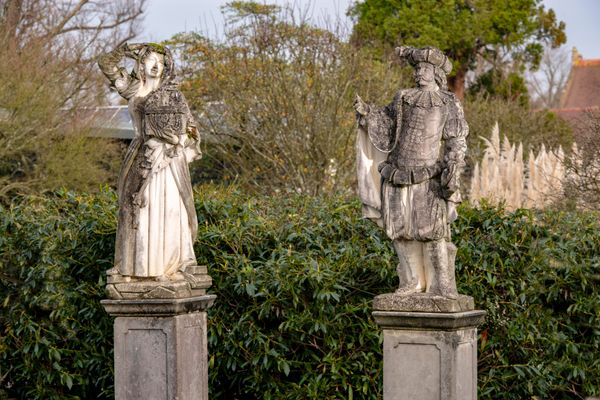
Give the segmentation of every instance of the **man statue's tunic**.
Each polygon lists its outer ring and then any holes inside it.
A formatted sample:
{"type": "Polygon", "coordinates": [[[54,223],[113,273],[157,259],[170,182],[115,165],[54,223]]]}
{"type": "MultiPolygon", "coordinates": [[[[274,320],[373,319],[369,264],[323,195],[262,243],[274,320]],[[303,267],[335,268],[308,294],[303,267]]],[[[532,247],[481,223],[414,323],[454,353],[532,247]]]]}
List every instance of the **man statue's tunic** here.
{"type": "Polygon", "coordinates": [[[449,237],[449,223],[455,218],[454,205],[459,202],[458,181],[466,149],[466,138],[468,131],[461,106],[453,93],[444,90],[430,91],[415,88],[399,91],[390,105],[381,108],[371,107],[370,112],[359,125],[359,190],[363,199],[365,216],[379,220],[390,239],[431,241],[449,237]],[[381,176],[378,182],[368,178],[374,176],[372,168],[376,166],[360,161],[360,154],[367,154],[372,160],[381,159],[382,153],[387,154],[387,158],[377,167],[381,176]],[[380,193],[381,202],[373,201],[373,193],[380,193]],[[365,182],[370,180],[373,187],[367,188],[365,182]],[[368,136],[369,140],[361,139],[360,134],[368,136]],[[372,146],[376,149],[364,147],[372,146]]]}

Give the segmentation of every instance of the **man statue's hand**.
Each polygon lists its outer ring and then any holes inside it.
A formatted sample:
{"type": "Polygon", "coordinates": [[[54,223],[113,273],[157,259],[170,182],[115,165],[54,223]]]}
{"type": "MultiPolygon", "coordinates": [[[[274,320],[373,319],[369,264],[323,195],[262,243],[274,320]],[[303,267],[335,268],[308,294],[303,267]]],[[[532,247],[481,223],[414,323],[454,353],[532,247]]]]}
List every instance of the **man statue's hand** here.
{"type": "Polygon", "coordinates": [[[354,101],[353,105],[356,112],[359,116],[363,116],[363,117],[368,115],[370,111],[370,109],[369,105],[362,100],[358,94],[357,94],[354,101]]]}
{"type": "Polygon", "coordinates": [[[441,183],[444,197],[448,198],[458,190],[459,190],[459,185],[458,181],[457,168],[455,164],[450,164],[442,171],[441,178],[441,183]]]}

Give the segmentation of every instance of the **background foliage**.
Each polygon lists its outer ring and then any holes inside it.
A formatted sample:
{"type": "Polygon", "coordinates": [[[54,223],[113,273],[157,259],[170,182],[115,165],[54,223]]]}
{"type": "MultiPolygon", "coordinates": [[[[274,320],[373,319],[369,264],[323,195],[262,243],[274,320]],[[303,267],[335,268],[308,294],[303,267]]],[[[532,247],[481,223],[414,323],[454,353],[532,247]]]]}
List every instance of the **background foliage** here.
{"type": "Polygon", "coordinates": [[[567,173],[572,178],[565,182],[564,203],[560,206],[566,207],[592,210],[597,212],[600,211],[600,143],[597,138],[600,137],[600,111],[596,110],[591,110],[582,117],[577,120],[577,125],[576,129],[578,133],[576,153],[580,156],[578,161],[571,159],[565,163],[567,173]]]}
{"type": "Polygon", "coordinates": [[[0,200],[5,200],[16,193],[35,193],[64,186],[80,190],[95,190],[102,183],[115,182],[120,154],[119,145],[113,141],[89,138],[90,130],[89,111],[84,108],[98,106],[107,92],[103,78],[96,65],[96,57],[121,42],[136,36],[140,29],[140,22],[145,0],[119,0],[110,2],[46,0],[5,0],[0,2],[0,200]]]}
{"type": "MultiPolygon", "coordinates": [[[[208,186],[197,189],[196,198],[200,227],[196,250],[199,262],[208,264],[215,283],[212,290],[219,298],[209,314],[210,381],[212,398],[381,398],[381,345],[378,329],[370,317],[370,301],[375,294],[392,290],[395,284],[395,254],[378,228],[359,218],[359,204],[338,197],[326,199],[294,195],[273,197],[249,196],[236,190],[208,186]]],[[[458,244],[457,275],[461,292],[474,296],[477,305],[489,313],[479,332],[479,391],[481,399],[519,399],[537,397],[541,399],[578,399],[600,394],[599,329],[600,240],[596,214],[555,212],[537,213],[521,210],[511,214],[489,207],[477,210],[464,205],[454,229],[454,241],[458,244]]],[[[0,386],[8,395],[31,399],[111,398],[111,320],[99,306],[104,284],[103,271],[112,264],[116,204],[113,192],[106,191],[96,196],[57,192],[52,196],[19,198],[0,210],[0,228],[9,233],[0,237],[0,386]]]]}
{"type": "MultiPolygon", "coordinates": [[[[355,121],[352,103],[356,93],[374,105],[388,105],[397,90],[413,86],[412,69],[403,67],[390,57],[372,57],[368,48],[349,44],[350,30],[339,21],[316,24],[299,7],[281,7],[248,1],[232,1],[223,9],[227,18],[222,37],[209,39],[194,33],[179,34],[166,43],[176,50],[178,75],[182,78],[181,87],[200,120],[205,157],[193,173],[195,181],[232,181],[245,190],[256,192],[299,192],[319,195],[333,191],[350,192],[354,186],[354,159],[355,121]]],[[[34,193],[63,186],[78,190],[95,190],[100,183],[114,184],[123,145],[104,139],[89,138],[90,128],[78,109],[106,103],[106,81],[95,65],[97,55],[135,37],[145,5],[144,0],[121,0],[107,3],[87,2],[80,8],[56,0],[6,1],[0,19],[0,188],[0,201],[8,201],[14,193],[34,193]],[[79,24],[82,20],[95,21],[91,26],[79,24]]],[[[543,142],[549,147],[572,142],[570,129],[547,112],[532,112],[528,107],[522,74],[488,58],[471,61],[477,75],[489,78],[474,83],[472,92],[485,92],[489,96],[467,96],[464,105],[471,128],[468,162],[480,159],[482,144],[478,136],[488,137],[495,121],[511,140],[536,147],[543,142]]],[[[519,12],[514,21],[499,4],[492,7],[485,22],[464,4],[455,1],[464,18],[477,20],[477,24],[495,24],[494,39],[517,52],[524,50],[522,44],[511,44],[534,28],[546,39],[560,43],[564,29],[549,10],[536,15],[539,0],[517,0],[519,12]],[[509,33],[519,18],[524,19],[523,32],[509,33]]],[[[445,5],[424,27],[432,35],[449,27],[444,18],[455,12],[445,5]]],[[[381,0],[377,5],[379,16],[386,16],[393,3],[381,0]]],[[[364,30],[365,22],[359,17],[353,33],[364,30]]],[[[492,43],[480,51],[496,54],[492,43]]],[[[439,36],[440,43],[449,38],[446,34],[439,36]]],[[[370,1],[363,4],[374,12],[370,1]]]]}
{"type": "Polygon", "coordinates": [[[373,61],[342,39],[344,29],[334,21],[327,29],[317,27],[297,10],[248,2],[232,2],[224,9],[227,20],[223,39],[210,40],[199,35],[187,34],[176,36],[168,43],[176,48],[182,62],[183,90],[192,108],[201,114],[201,130],[205,136],[206,155],[222,173],[222,178],[255,191],[293,191],[316,195],[348,189],[354,177],[356,123],[352,105],[356,93],[379,102],[389,102],[398,88],[412,84],[412,72],[404,70],[389,62],[373,61]]]}
{"type": "Polygon", "coordinates": [[[572,128],[562,119],[555,114],[545,110],[534,111],[515,102],[507,101],[501,98],[495,98],[491,96],[476,95],[467,97],[464,102],[465,116],[469,125],[469,131],[467,157],[467,168],[471,168],[482,158],[485,143],[481,138],[490,138],[493,126],[498,123],[500,131],[505,136],[513,143],[522,143],[526,154],[530,148],[537,152],[543,144],[547,148],[557,148],[561,146],[566,150],[570,149],[573,142],[572,128]]]}
{"type": "Polygon", "coordinates": [[[399,0],[366,0],[362,2],[356,2],[349,12],[356,22],[353,28],[352,41],[359,46],[376,49],[379,54],[388,52],[396,46],[405,45],[420,47],[435,46],[445,52],[454,63],[454,70],[449,80],[450,87],[462,100],[467,72],[484,72],[481,64],[485,62],[495,70],[498,83],[502,80],[504,69],[499,67],[510,65],[522,74],[521,66],[529,65],[535,69],[539,66],[543,52],[543,42],[556,47],[566,42],[565,23],[557,21],[553,9],[546,10],[539,0],[490,1],[486,0],[452,0],[448,1],[426,0],[417,1],[399,0]]]}
{"type": "Polygon", "coordinates": [[[597,356],[600,345],[600,296],[598,289],[600,278],[600,239],[597,215],[549,211],[542,214],[523,209],[507,215],[494,208],[484,207],[480,210],[463,208],[459,223],[454,226],[454,237],[459,250],[459,271],[457,277],[463,290],[474,297],[477,305],[488,312],[485,324],[480,328],[479,347],[479,398],[521,399],[536,396],[541,399],[577,399],[599,394],[600,362],[597,356]]]}
{"type": "MultiPolygon", "coordinates": [[[[403,66],[390,56],[372,57],[368,48],[354,46],[344,39],[349,34],[338,20],[324,27],[317,26],[298,9],[238,1],[228,4],[224,9],[227,22],[223,37],[212,39],[189,33],[177,35],[167,42],[178,54],[182,88],[191,106],[200,116],[205,158],[194,170],[195,182],[218,181],[233,181],[245,190],[264,193],[283,192],[299,192],[317,195],[332,192],[351,192],[355,181],[354,167],[356,126],[352,103],[356,93],[373,105],[388,105],[398,90],[414,86],[411,67],[403,66]]],[[[489,137],[493,125],[497,122],[512,142],[523,142],[526,153],[531,147],[537,151],[542,142],[548,147],[571,148],[572,130],[566,123],[547,111],[533,112],[528,104],[527,89],[521,73],[504,71],[501,64],[491,67],[483,60],[476,59],[481,79],[473,85],[463,102],[470,129],[467,163],[470,168],[482,156],[483,142],[480,137],[489,137]],[[506,79],[507,74],[515,79],[506,79]]],[[[550,26],[557,22],[548,14],[550,26]]],[[[523,6],[528,7],[535,2],[525,1],[523,6]]]]}

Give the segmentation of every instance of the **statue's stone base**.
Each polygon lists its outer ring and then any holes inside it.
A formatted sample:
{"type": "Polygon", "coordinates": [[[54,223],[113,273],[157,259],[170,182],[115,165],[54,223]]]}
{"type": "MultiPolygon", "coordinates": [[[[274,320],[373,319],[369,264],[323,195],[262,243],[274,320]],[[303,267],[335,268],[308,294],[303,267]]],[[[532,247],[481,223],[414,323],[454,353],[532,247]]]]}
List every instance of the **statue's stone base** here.
{"type": "Polygon", "coordinates": [[[206,311],[215,300],[216,295],[205,295],[184,299],[103,300],[102,304],[110,315],[116,317],[114,325],[115,398],[121,400],[192,400],[208,400],[207,318],[206,311]]]}
{"type": "Polygon", "coordinates": [[[393,293],[387,293],[375,297],[373,303],[373,309],[381,311],[412,311],[436,313],[451,313],[469,311],[474,310],[474,302],[472,297],[464,295],[458,295],[458,299],[451,299],[426,293],[421,293],[404,296],[393,293]]]}
{"type": "Polygon", "coordinates": [[[125,277],[120,275],[108,275],[106,290],[107,296],[112,299],[177,299],[201,296],[205,294],[207,289],[212,285],[212,279],[208,274],[206,266],[188,266],[182,271],[178,272],[177,279],[167,280],[158,280],[154,278],[125,277]]]}
{"type": "Polygon", "coordinates": [[[475,310],[448,313],[435,312],[374,310],[373,315],[377,324],[383,328],[384,377],[384,400],[477,400],[477,336],[476,327],[484,321],[485,311],[475,310]]]}

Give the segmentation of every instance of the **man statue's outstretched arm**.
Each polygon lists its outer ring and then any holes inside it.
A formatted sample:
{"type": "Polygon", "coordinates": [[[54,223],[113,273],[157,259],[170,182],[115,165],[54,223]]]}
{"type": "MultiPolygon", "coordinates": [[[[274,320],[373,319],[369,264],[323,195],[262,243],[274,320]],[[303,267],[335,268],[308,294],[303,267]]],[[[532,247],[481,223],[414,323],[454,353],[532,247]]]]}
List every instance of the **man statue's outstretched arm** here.
{"type": "Polygon", "coordinates": [[[375,148],[381,152],[388,153],[392,151],[395,145],[399,107],[399,99],[400,95],[399,93],[389,105],[382,107],[366,104],[357,94],[354,104],[359,128],[368,133],[368,137],[375,148]]]}

